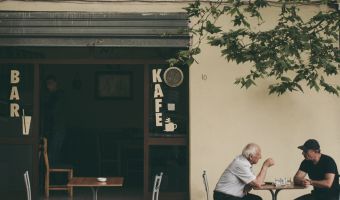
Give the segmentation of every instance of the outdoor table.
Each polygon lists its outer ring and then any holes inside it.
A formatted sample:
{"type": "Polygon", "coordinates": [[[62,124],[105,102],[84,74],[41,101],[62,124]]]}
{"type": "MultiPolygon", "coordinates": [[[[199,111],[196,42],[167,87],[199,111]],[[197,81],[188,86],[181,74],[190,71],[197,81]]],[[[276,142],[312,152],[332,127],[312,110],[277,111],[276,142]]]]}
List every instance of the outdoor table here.
{"type": "Polygon", "coordinates": [[[271,183],[267,183],[258,188],[254,188],[254,190],[266,190],[270,191],[270,192],[272,196],[272,200],[277,200],[278,193],[282,190],[286,190],[299,189],[305,189],[306,187],[298,185],[295,185],[292,183],[288,185],[278,186],[274,185],[276,184],[271,183]]]}
{"type": "Polygon", "coordinates": [[[104,182],[102,182],[98,181],[96,177],[74,177],[70,179],[67,185],[67,186],[78,187],[91,187],[91,188],[93,195],[93,200],[97,200],[97,196],[98,190],[100,187],[122,187],[123,185],[124,178],[122,177],[108,177],[106,181],[104,182]]]}

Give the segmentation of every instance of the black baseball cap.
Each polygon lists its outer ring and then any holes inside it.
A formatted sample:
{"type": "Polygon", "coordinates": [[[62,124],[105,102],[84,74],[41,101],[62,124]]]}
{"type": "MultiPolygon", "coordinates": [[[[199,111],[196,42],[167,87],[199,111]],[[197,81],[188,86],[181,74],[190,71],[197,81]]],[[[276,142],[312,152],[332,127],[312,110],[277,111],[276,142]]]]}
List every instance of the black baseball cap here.
{"type": "Polygon", "coordinates": [[[303,145],[297,147],[300,149],[304,151],[311,150],[319,150],[320,148],[320,146],[317,140],[313,139],[310,139],[306,141],[303,145]]]}

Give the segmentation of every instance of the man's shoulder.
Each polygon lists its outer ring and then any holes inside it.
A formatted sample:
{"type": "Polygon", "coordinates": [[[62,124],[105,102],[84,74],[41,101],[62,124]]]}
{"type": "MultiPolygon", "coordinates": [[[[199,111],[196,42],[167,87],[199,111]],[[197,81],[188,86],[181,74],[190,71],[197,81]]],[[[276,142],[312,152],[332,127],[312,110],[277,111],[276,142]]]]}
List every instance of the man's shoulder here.
{"type": "Polygon", "coordinates": [[[301,167],[309,167],[313,165],[313,162],[310,160],[304,159],[301,163],[301,167]]]}
{"type": "Polygon", "coordinates": [[[250,167],[251,165],[250,163],[244,156],[240,155],[238,156],[234,159],[232,163],[233,165],[244,166],[250,167]]]}
{"type": "Polygon", "coordinates": [[[322,153],[321,158],[323,161],[324,162],[328,163],[332,163],[336,164],[334,159],[330,156],[328,155],[323,154],[322,153]]]}

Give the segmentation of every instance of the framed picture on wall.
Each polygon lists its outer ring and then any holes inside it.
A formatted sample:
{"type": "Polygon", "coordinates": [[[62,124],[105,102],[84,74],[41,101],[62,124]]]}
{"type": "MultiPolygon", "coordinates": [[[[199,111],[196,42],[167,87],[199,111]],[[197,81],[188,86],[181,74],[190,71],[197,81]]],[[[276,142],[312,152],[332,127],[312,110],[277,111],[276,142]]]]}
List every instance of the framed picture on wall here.
{"type": "Polygon", "coordinates": [[[96,98],[101,99],[128,99],[132,98],[132,73],[130,72],[120,72],[122,71],[114,72],[111,71],[107,72],[98,72],[96,73],[95,82],[95,94],[96,98]]]}

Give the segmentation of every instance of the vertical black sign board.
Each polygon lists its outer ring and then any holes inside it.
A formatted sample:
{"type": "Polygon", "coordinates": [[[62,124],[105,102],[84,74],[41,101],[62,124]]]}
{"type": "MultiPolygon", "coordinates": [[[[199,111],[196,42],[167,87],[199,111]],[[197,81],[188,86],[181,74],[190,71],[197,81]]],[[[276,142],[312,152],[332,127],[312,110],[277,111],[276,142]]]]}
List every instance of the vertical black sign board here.
{"type": "Polygon", "coordinates": [[[25,111],[26,116],[33,116],[33,96],[34,74],[34,69],[33,65],[29,64],[1,64],[0,67],[0,133],[0,137],[19,137],[23,136],[22,125],[22,117],[25,111]],[[12,84],[11,75],[13,76],[13,72],[18,72],[17,79],[18,81],[12,84]]]}
{"type": "Polygon", "coordinates": [[[182,137],[188,134],[188,95],[188,87],[189,79],[187,67],[182,67],[170,68],[165,65],[150,65],[148,71],[150,79],[149,88],[149,94],[150,100],[149,105],[149,128],[151,136],[160,137],[164,136],[167,137],[182,137]]]}

